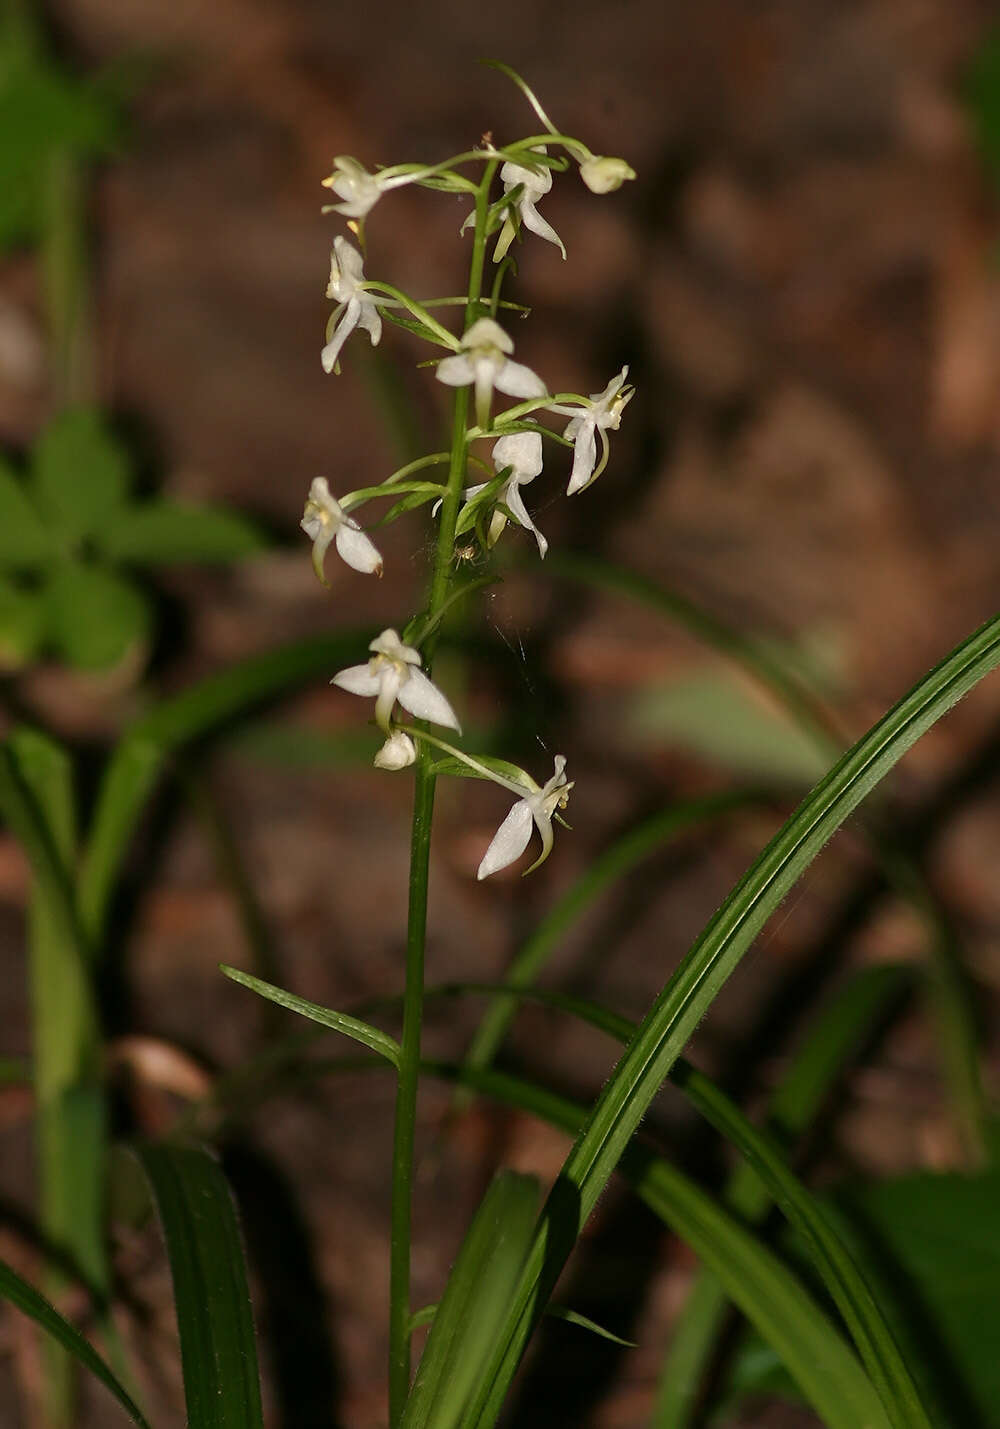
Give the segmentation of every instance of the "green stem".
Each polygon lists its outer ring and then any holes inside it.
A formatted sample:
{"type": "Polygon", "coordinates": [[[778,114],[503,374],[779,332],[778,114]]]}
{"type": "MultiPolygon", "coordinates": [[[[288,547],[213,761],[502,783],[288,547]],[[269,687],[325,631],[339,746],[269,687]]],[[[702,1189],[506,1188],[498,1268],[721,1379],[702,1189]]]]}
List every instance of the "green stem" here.
{"type": "MultiPolygon", "coordinates": [[[[410,1384],[410,1276],[414,1142],[420,1062],[430,845],[435,785],[431,757],[422,745],[416,766],[412,828],[405,985],[393,1144],[390,1276],[389,1412],[392,1429],[400,1423],[410,1384]]],[[[453,569],[455,531],[466,471],[469,388],[461,387],[455,393],[448,484],[442,504],[436,553],[430,583],[428,614],[431,621],[446,602],[453,569]]],[[[465,315],[466,329],[476,317],[482,288],[489,192],[496,164],[487,164],[476,197],[476,221],[465,315]]],[[[422,651],[425,668],[430,671],[439,625],[430,629],[422,651]]]]}

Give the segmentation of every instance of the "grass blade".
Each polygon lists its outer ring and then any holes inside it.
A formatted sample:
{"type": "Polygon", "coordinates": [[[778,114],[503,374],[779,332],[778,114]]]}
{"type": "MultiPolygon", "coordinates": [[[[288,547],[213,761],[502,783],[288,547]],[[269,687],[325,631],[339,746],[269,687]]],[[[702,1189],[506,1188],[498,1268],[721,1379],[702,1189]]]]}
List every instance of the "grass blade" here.
{"type": "MultiPolygon", "coordinates": [[[[978,1038],[973,997],[954,936],[938,902],[912,858],[877,829],[861,826],[889,884],[925,922],[929,940],[928,1000],[940,1037],[945,1075],[950,1086],[956,1117],[971,1164],[984,1162],[990,1142],[990,1112],[980,1070],[978,1038]]],[[[776,698],[823,755],[833,761],[845,745],[825,707],[793,672],[766,646],[730,626],[688,598],[637,573],[597,558],[556,554],[548,564],[559,576],[633,599],[660,612],[737,665],[776,698]]]]}
{"type": "Polygon", "coordinates": [[[54,1340],[103,1383],[115,1397],[134,1423],[145,1429],[149,1429],[147,1422],[139,1408],[106,1362],[72,1324],[67,1320],[33,1287],[4,1262],[0,1261],[0,1295],[35,1321],[54,1340]]]}
{"type": "MultiPolygon", "coordinates": [[[[863,1274],[825,1211],[787,1164],[773,1137],[755,1127],[721,1089],[684,1059],[678,1057],[669,1071],[670,1080],[684,1093],[702,1115],[741,1152],[794,1229],[799,1233],[859,1350],[869,1374],[886,1405],[900,1404],[908,1417],[900,1423],[923,1424],[918,1389],[904,1361],[889,1322],[882,1313],[863,1274]]],[[[636,1032],[635,1024],[597,1004],[557,993],[526,990],[522,995],[583,1019],[626,1044],[636,1032]]]]}
{"type": "Polygon", "coordinates": [[[452,1429],[458,1422],[492,1344],[494,1332],[502,1318],[506,1303],[516,1284],[531,1238],[538,1206],[538,1183],[534,1178],[507,1171],[495,1177],[477,1211],[457,1257],[442,1298],[435,1311],[432,1326],[401,1421],[401,1429],[452,1429]]]}
{"type": "MultiPolygon", "coordinates": [[[[790,1144],[811,1122],[833,1083],[912,980],[912,969],[897,964],[866,968],[857,973],[815,1024],[768,1107],[768,1123],[784,1144],[790,1144]]],[[[693,1284],[679,1318],[673,1324],[651,1429],[687,1429],[725,1321],[729,1303],[724,1287],[711,1271],[704,1267],[693,1284]]],[[[742,1161],[728,1180],[723,1202],[747,1224],[758,1223],[773,1204],[766,1188],[748,1161],[742,1161]]]]}
{"type": "MultiPolygon", "coordinates": [[[[563,1168],[540,1219],[531,1255],[498,1345],[492,1371],[468,1423],[484,1429],[494,1424],[535,1322],[582,1227],[638,1125],[691,1034],[762,927],[832,835],[918,738],[1000,661],[1000,615],[972,635],[930,672],[833,767],[771,841],[707,926],[648,1013],[594,1107],[563,1168]]],[[[926,1417],[898,1401],[886,1406],[894,1424],[924,1428],[926,1417]]]]}
{"type": "MultiPolygon", "coordinates": [[[[618,1168],[659,1218],[694,1250],[701,1260],[716,1273],[726,1293],[772,1347],[828,1429],[888,1429],[888,1422],[872,1385],[843,1338],[793,1272],[727,1210],[681,1172],[642,1146],[632,1143],[618,1168]]],[[[574,1136],[586,1124],[588,1109],[531,1083],[492,1069],[473,1069],[460,1065],[425,1062],[422,1071],[533,1114],[574,1136]]],[[[252,1068],[243,1067],[216,1101],[219,1111],[232,1104],[243,1114],[277,1086],[273,1079],[265,1085],[252,1068]],[[246,1081],[253,1082],[253,1097],[248,1099],[246,1081]]],[[[293,1086],[323,1074],[379,1069],[382,1063],[354,1059],[310,1060],[297,1073],[284,1056],[282,1085],[293,1086]]],[[[411,1329],[431,1318],[437,1309],[431,1305],[410,1320],[411,1329]]]]}
{"type": "MultiPolygon", "coordinates": [[[[726,792],[684,802],[655,815],[633,828],[603,851],[546,915],[513,958],[504,979],[512,990],[532,986],[568,930],[606,888],[625,875],[667,842],[702,823],[710,822],[762,801],[762,796],[751,792],[726,792]]],[[[518,1007],[517,997],[500,995],[490,1003],[470,1044],[466,1059],[469,1067],[485,1067],[492,1062],[518,1007]]],[[[464,1100],[460,1092],[456,1100],[464,1100]]]]}
{"type": "Polygon", "coordinates": [[[346,1035],[386,1059],[398,1070],[400,1051],[399,1044],[388,1034],[357,1018],[318,1005],[235,968],[220,964],[221,971],[228,977],[270,1001],[297,1013],[316,1023],[346,1035]]]}
{"type": "MultiPolygon", "coordinates": [[[[90,978],[90,958],[77,915],[71,880],[76,850],[75,804],[69,755],[61,746],[39,732],[27,728],[16,731],[0,752],[0,807],[27,854],[33,872],[28,924],[33,1056],[41,1227],[63,1264],[49,1264],[43,1282],[47,1294],[57,1297],[66,1284],[65,1266],[71,1266],[100,1305],[106,1301],[109,1279],[105,1241],[106,1115],[100,1076],[98,1020],[90,978]]],[[[49,1339],[44,1345],[46,1414],[53,1426],[68,1426],[74,1418],[73,1361],[49,1339]]]]}
{"type": "MultiPolygon", "coordinates": [[[[887,1429],[888,1422],[878,1397],[852,1351],[791,1270],[717,1202],[680,1171],[645,1148],[633,1142],[621,1159],[619,1170],[655,1214],[696,1252],[716,1273],[730,1297],[778,1354],[827,1429],[887,1429]]],[[[574,1135],[587,1123],[588,1109],[526,1081],[494,1070],[428,1064],[427,1071],[458,1081],[495,1100],[525,1110],[574,1135]]]]}
{"type": "Polygon", "coordinates": [[[171,1271],[177,1319],[180,1335],[188,1429],[263,1429],[255,1336],[241,1240],[229,1187],[216,1161],[201,1148],[146,1144],[133,1148],[150,1185],[164,1234],[171,1271]]]}

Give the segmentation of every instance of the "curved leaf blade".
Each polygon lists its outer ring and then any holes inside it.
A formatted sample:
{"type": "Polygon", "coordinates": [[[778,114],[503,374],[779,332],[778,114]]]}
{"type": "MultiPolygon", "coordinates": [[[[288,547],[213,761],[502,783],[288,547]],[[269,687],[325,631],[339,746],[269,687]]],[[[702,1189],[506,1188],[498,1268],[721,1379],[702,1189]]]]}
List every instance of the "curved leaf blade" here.
{"type": "Polygon", "coordinates": [[[71,1354],[106,1386],[136,1425],[143,1429],[150,1429],[147,1421],[139,1408],[105,1361],[72,1324],[67,1320],[33,1287],[4,1262],[0,1260],[0,1294],[37,1323],[60,1345],[71,1354]]]}
{"type": "Polygon", "coordinates": [[[229,1187],[216,1161],[201,1148],[146,1144],[133,1148],[150,1185],[163,1231],[171,1270],[177,1319],[180,1334],[185,1396],[189,1429],[263,1429],[255,1336],[241,1240],[229,1187]]]}
{"type": "Polygon", "coordinates": [[[399,1043],[388,1034],[357,1018],[309,1001],[243,971],[227,965],[219,965],[225,976],[278,1005],[298,1013],[311,1021],[347,1036],[381,1056],[398,1070],[400,1055],[399,1043]]]}
{"type": "Polygon", "coordinates": [[[176,563],[209,563],[233,561],[259,550],[263,543],[262,536],[249,520],[239,514],[211,507],[156,501],[122,509],[114,513],[95,538],[101,549],[111,560],[139,564],[176,563]]]}
{"type": "MultiPolygon", "coordinates": [[[[595,1105],[562,1170],[540,1220],[533,1249],[498,1345],[490,1383],[486,1382],[476,1411],[467,1421],[484,1429],[494,1424],[533,1327],[576,1238],[655,1095],[712,1001],[771,915],[835,831],[925,731],[1000,662],[1000,619],[998,615],[967,639],[929,673],[838,761],[771,841],[710,922],[646,1016],[595,1105]],[[553,1250],[553,1231],[559,1231],[559,1250],[553,1250]]],[[[927,1420],[918,1406],[896,1403],[890,1407],[896,1424],[925,1427],[927,1420]]]]}
{"type": "Polygon", "coordinates": [[[432,1326],[402,1418],[400,1429],[451,1429],[458,1423],[483,1362],[491,1349],[494,1332],[502,1319],[507,1299],[516,1285],[530,1242],[538,1203],[538,1185],[535,1178],[505,1170],[490,1185],[467,1232],[442,1297],[435,1310],[432,1326]]]}

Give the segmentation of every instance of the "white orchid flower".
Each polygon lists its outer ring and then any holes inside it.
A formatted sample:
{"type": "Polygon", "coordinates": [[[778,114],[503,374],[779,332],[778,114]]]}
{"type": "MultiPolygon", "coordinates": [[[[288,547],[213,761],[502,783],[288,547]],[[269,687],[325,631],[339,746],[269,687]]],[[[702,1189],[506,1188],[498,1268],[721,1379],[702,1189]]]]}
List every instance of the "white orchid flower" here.
{"type": "Polygon", "coordinates": [[[370,173],[355,159],[349,156],[338,156],[333,161],[333,172],[321,182],[341,199],[341,203],[326,206],[324,212],[333,211],[354,219],[364,218],[386,191],[415,181],[413,172],[388,176],[370,173]]]}
{"type": "MultiPolygon", "coordinates": [[[[537,212],[536,203],[551,190],[553,181],[551,171],[545,165],[534,168],[507,161],[499,173],[507,195],[521,185],[521,193],[514,201],[513,205],[523,226],[540,237],[558,246],[565,261],[567,255],[563,243],[551,225],[537,212]]],[[[516,234],[516,227],[508,210],[494,253],[494,262],[500,261],[506,254],[516,234]]],[[[531,152],[545,154],[547,148],[543,144],[531,152]]]]}
{"type": "Polygon", "coordinates": [[[629,368],[626,364],[601,393],[593,394],[582,409],[554,404],[550,410],[572,417],[563,434],[566,439],[574,441],[574,460],[566,495],[572,495],[586,487],[601,474],[608,460],[609,448],[606,430],[618,430],[624,409],[634,394],[634,387],[624,387],[629,368]],[[597,437],[599,433],[602,450],[599,464],[597,458],[597,437]]]}
{"type": "Polygon", "coordinates": [[[513,781],[492,777],[512,792],[524,794],[513,806],[494,836],[479,866],[477,876],[480,881],[515,862],[528,846],[533,827],[537,828],[542,842],[542,853],[526,872],[531,872],[547,858],[553,845],[552,819],[558,809],[565,808],[573,785],[565,776],[566,759],[560,754],[554,758],[554,774],[542,788],[536,786],[526,793],[513,781]]]}
{"type": "Polygon", "coordinates": [[[341,349],[348,336],[358,327],[364,328],[370,335],[372,346],[378,345],[382,334],[382,320],[375,301],[361,285],[364,280],[362,256],[346,239],[339,235],[334,240],[331,256],[330,277],[325,296],[336,300],[340,306],[333,312],[327,327],[327,342],[321,354],[322,367],[328,374],[334,370],[341,349]]]}
{"type": "Polygon", "coordinates": [[[441,382],[456,387],[473,384],[475,389],[475,410],[478,424],[484,428],[489,426],[493,389],[514,397],[527,398],[543,396],[546,392],[545,384],[529,367],[509,360],[514,345],[511,339],[494,320],[483,317],[474,322],[462,338],[459,353],[446,358],[438,364],[436,375],[441,382]]]}
{"type": "MultiPolygon", "coordinates": [[[[496,501],[507,507],[507,513],[498,507],[493,512],[488,530],[488,544],[494,545],[504,530],[509,515],[519,526],[534,533],[540,557],[544,558],[549,543],[535,525],[522,500],[519,487],[526,485],[539,475],[543,466],[542,439],[540,433],[520,432],[499,438],[491,451],[496,471],[511,467],[510,475],[497,492],[496,501]]],[[[464,497],[468,502],[486,487],[487,483],[481,483],[465,490],[464,497]]]]}
{"type": "Polygon", "coordinates": [[[384,565],[380,553],[356,521],[345,512],[330,491],[326,478],[318,477],[312,481],[300,526],[313,543],[312,561],[318,578],[324,585],[328,585],[324,572],[324,563],[326,552],[331,542],[335,542],[338,555],[352,568],[363,573],[381,576],[384,565]]]}
{"type": "Polygon", "coordinates": [[[401,730],[395,730],[387,739],[374,758],[375,767],[391,771],[398,771],[414,763],[416,759],[416,751],[412,738],[401,730]]]}
{"type": "Polygon", "coordinates": [[[421,660],[418,650],[404,644],[395,630],[390,628],[383,631],[369,646],[374,656],[366,664],[350,667],[333,676],[332,683],[351,693],[376,699],[375,720],[388,737],[392,734],[390,723],[393,708],[396,702],[416,717],[460,731],[460,725],[446,697],[419,668],[421,660]]]}
{"type": "Polygon", "coordinates": [[[580,164],[580,176],[588,188],[595,194],[604,194],[617,190],[625,181],[636,179],[636,173],[624,160],[619,158],[592,155],[580,164]]]}

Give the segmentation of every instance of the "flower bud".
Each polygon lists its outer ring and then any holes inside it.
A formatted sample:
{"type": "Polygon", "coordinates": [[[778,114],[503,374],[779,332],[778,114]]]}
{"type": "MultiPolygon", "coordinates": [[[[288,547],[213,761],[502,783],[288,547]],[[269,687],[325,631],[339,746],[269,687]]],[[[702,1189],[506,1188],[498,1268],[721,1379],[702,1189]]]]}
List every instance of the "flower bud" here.
{"type": "Polygon", "coordinates": [[[374,761],[375,767],[386,770],[395,771],[402,769],[414,763],[416,759],[416,751],[412,739],[402,731],[396,730],[385,742],[376,755],[374,761]]]}
{"type": "Polygon", "coordinates": [[[623,159],[593,155],[580,165],[580,175],[587,187],[596,194],[605,194],[618,189],[627,180],[634,180],[637,174],[623,159]]]}

